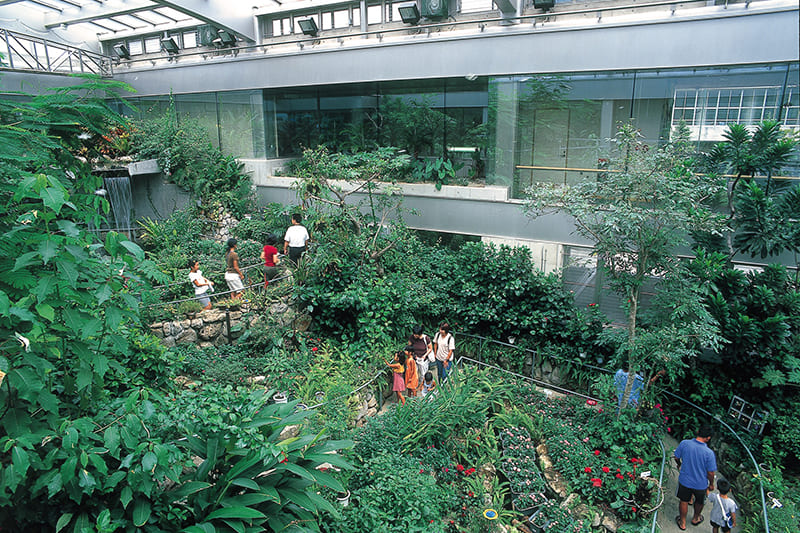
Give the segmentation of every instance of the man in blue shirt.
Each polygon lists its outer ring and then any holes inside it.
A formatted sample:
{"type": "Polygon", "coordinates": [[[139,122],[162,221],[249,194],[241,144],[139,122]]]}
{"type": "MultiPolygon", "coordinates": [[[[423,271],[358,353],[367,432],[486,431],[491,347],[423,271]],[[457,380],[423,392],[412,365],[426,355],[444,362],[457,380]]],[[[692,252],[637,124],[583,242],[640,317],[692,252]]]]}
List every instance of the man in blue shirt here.
{"type": "Polygon", "coordinates": [[[686,530],[686,518],[689,503],[694,497],[692,525],[699,525],[704,519],[702,512],[707,494],[714,489],[715,472],[717,467],[714,453],[708,446],[712,433],[711,426],[704,425],[698,430],[696,438],[684,440],[679,444],[674,453],[674,457],[680,471],[678,480],[679,516],[676,516],[676,523],[681,530],[686,530]]]}

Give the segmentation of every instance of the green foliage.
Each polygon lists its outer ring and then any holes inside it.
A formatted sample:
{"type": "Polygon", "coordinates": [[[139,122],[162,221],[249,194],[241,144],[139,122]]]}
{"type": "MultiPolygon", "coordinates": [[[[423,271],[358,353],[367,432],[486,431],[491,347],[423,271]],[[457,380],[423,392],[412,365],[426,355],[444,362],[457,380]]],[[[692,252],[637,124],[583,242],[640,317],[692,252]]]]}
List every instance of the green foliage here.
{"type": "MultiPolygon", "coordinates": [[[[711,210],[708,201],[721,190],[721,181],[696,174],[692,171],[692,162],[686,159],[687,139],[680,136],[662,148],[652,149],[641,141],[640,134],[631,124],[621,124],[615,139],[615,153],[609,166],[612,170],[604,178],[568,186],[536,187],[528,190],[529,199],[524,209],[532,216],[539,216],[549,211],[563,211],[574,218],[579,233],[594,242],[594,252],[611,288],[627,302],[627,338],[624,348],[629,372],[634,373],[642,364],[658,362],[665,357],[676,360],[673,366],[680,366],[682,360],[700,345],[717,343],[713,326],[694,303],[690,304],[693,311],[650,328],[645,336],[638,326],[641,291],[647,281],[654,276],[668,278],[676,273],[679,281],[685,281],[675,250],[685,243],[685,235],[692,230],[716,231],[723,226],[721,216],[711,210]],[[688,339],[684,350],[676,350],[676,339],[688,339]],[[654,353],[651,348],[671,344],[671,349],[654,353]]],[[[627,405],[632,379],[624,394],[622,405],[627,405]]],[[[686,289],[680,295],[691,300],[694,293],[686,289]]]]}
{"type": "Polygon", "coordinates": [[[457,173],[463,166],[462,162],[454,164],[449,158],[440,158],[417,161],[413,168],[411,175],[412,181],[419,182],[433,182],[437,190],[441,190],[443,185],[447,185],[454,182],[457,173]]]}
{"type": "Polygon", "coordinates": [[[133,132],[133,145],[140,160],[156,159],[162,171],[174,183],[190,191],[208,205],[218,202],[238,216],[242,216],[251,206],[252,199],[251,180],[243,171],[244,165],[238,162],[233,154],[225,154],[213,146],[201,125],[193,119],[186,117],[179,118],[175,110],[174,101],[170,100],[169,108],[160,117],[136,123],[133,132]]]}
{"type": "Polygon", "coordinates": [[[245,395],[232,389],[206,388],[196,392],[174,390],[169,380],[173,370],[166,352],[157,339],[138,330],[139,302],[128,285],[147,286],[157,271],[140,247],[115,232],[108,232],[102,241],[86,229],[87,224],[100,225],[109,204],[92,192],[101,185],[85,163],[71,155],[81,131],[104,132],[109,123],[122,122],[104,103],[105,90],[120,85],[91,81],[70,89],[60,89],[22,104],[0,100],[0,116],[6,119],[0,133],[4,148],[0,155],[0,249],[0,337],[3,349],[0,368],[4,374],[0,396],[0,528],[79,532],[88,530],[201,531],[227,527],[239,532],[265,524],[279,531],[300,521],[313,530],[319,510],[334,510],[317,493],[317,486],[342,487],[336,480],[315,468],[325,460],[345,469],[348,465],[328,453],[350,443],[331,443],[322,435],[299,432],[296,439],[280,440],[282,428],[304,421],[304,413],[292,414],[293,405],[267,405],[268,393],[245,395]]]}
{"type": "Polygon", "coordinates": [[[763,259],[787,251],[800,252],[800,230],[794,218],[800,210],[800,185],[781,194],[769,196],[755,183],[748,183],[737,191],[734,245],[737,250],[763,259]]]}

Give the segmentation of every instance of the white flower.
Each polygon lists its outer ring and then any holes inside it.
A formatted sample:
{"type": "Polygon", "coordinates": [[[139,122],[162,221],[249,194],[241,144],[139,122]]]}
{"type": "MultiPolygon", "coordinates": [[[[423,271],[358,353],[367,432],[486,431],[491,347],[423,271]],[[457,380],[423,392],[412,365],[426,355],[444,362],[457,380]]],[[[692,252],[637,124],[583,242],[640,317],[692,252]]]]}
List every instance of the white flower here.
{"type": "Polygon", "coordinates": [[[30,351],[30,340],[16,332],[15,333],[15,337],[25,349],[26,353],[30,351]]]}

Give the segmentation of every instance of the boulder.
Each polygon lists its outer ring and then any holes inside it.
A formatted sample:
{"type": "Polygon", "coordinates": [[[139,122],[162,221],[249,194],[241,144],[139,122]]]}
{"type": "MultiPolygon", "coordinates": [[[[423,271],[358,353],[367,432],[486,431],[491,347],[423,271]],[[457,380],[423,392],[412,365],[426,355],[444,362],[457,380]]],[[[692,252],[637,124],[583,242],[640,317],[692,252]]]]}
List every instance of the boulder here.
{"type": "Polygon", "coordinates": [[[194,319],[190,321],[190,326],[194,329],[200,329],[203,325],[203,320],[201,319],[194,319]]]}
{"type": "Polygon", "coordinates": [[[185,329],[182,333],[175,338],[177,344],[195,344],[198,338],[197,333],[194,329],[188,328],[190,329],[185,329]]]}
{"type": "Polygon", "coordinates": [[[285,427],[281,432],[278,441],[282,441],[287,439],[294,438],[298,436],[300,427],[299,425],[291,425],[285,427]]]}
{"type": "Polygon", "coordinates": [[[232,321],[241,319],[242,315],[242,312],[240,311],[234,311],[230,312],[230,318],[232,321]]]}
{"type": "Polygon", "coordinates": [[[201,348],[209,348],[214,346],[215,345],[211,342],[205,341],[201,342],[197,345],[201,348]]]}
{"type": "Polygon", "coordinates": [[[202,311],[198,316],[205,324],[219,322],[223,321],[225,318],[225,313],[221,310],[211,308],[213,309],[202,311]]]}
{"type": "Polygon", "coordinates": [[[217,322],[215,323],[211,323],[204,326],[199,330],[199,334],[200,338],[207,341],[211,341],[215,340],[219,336],[222,331],[223,327],[221,323],[217,322]]]}
{"type": "Polygon", "coordinates": [[[623,525],[614,515],[604,515],[601,521],[601,525],[609,532],[614,533],[623,525]]]}
{"type": "Polygon", "coordinates": [[[167,336],[165,337],[164,337],[162,343],[163,341],[164,346],[169,347],[173,347],[176,345],[175,338],[171,336],[167,336]]]}

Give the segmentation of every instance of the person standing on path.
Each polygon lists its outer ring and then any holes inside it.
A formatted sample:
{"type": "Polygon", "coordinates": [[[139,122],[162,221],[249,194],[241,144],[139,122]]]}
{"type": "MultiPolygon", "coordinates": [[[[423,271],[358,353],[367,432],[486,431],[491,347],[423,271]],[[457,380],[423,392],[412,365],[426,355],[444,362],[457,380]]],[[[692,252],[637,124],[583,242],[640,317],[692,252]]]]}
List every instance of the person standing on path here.
{"type": "Polygon", "coordinates": [[[307,242],[311,240],[310,236],[306,228],[301,224],[302,218],[302,214],[296,213],[292,215],[292,225],[285,231],[283,255],[287,255],[296,265],[306,250],[307,242]]]}
{"type": "Polygon", "coordinates": [[[227,251],[225,256],[226,266],[225,280],[231,292],[231,298],[237,299],[241,296],[244,289],[243,281],[244,277],[239,267],[239,257],[235,250],[237,246],[237,240],[231,237],[227,242],[227,251]]]}
{"type": "Polygon", "coordinates": [[[428,335],[424,334],[424,330],[422,325],[415,325],[412,330],[412,335],[408,338],[408,343],[412,348],[416,363],[418,376],[423,376],[428,372],[429,362],[433,360],[433,349],[431,341],[428,335]]]}
{"type": "Polygon", "coordinates": [[[687,439],[680,442],[674,453],[674,457],[679,469],[677,496],[679,500],[679,514],[675,519],[677,526],[682,530],[686,530],[686,518],[689,504],[694,497],[692,525],[696,526],[703,522],[704,518],[702,512],[707,494],[714,489],[715,473],[717,468],[715,454],[708,446],[712,433],[711,427],[707,425],[702,425],[694,439],[687,439]]]}
{"type": "Polygon", "coordinates": [[[269,234],[266,239],[266,245],[264,246],[260,256],[265,262],[264,272],[265,290],[269,284],[269,281],[278,276],[278,265],[280,261],[278,255],[278,251],[275,245],[277,244],[277,236],[273,234],[269,234]]]}
{"type": "Polygon", "coordinates": [[[189,278],[193,286],[195,294],[195,297],[200,304],[204,306],[203,309],[208,310],[212,308],[211,300],[208,295],[208,291],[213,291],[213,283],[202,275],[202,272],[199,268],[199,262],[194,259],[189,261],[188,265],[190,269],[189,278]]]}
{"type": "Polygon", "coordinates": [[[445,322],[441,322],[439,329],[433,340],[433,344],[435,355],[436,364],[439,382],[444,383],[447,379],[447,375],[451,368],[454,349],[454,338],[450,331],[450,326],[445,322]]]}

